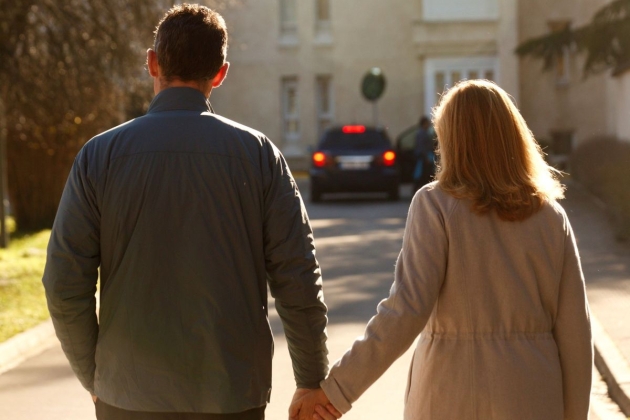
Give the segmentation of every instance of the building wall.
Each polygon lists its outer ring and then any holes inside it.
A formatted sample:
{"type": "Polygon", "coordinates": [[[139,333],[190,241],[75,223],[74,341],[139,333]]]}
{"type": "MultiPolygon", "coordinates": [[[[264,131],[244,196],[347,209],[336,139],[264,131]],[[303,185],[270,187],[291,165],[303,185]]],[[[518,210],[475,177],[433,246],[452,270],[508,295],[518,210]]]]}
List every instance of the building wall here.
{"type": "MultiPolygon", "coordinates": [[[[554,132],[573,132],[573,147],[590,138],[611,133],[610,114],[608,95],[608,73],[584,79],[582,71],[585,56],[570,51],[564,64],[568,70],[567,79],[559,76],[557,67],[543,73],[543,60],[531,58],[525,58],[520,61],[520,108],[534,135],[540,139],[551,139],[554,132]]],[[[520,0],[519,5],[519,42],[550,33],[549,22],[570,21],[573,28],[588,23],[596,11],[608,1],[604,0],[520,0]]]]}
{"type": "Polygon", "coordinates": [[[611,85],[611,107],[614,112],[612,112],[612,121],[614,133],[618,139],[630,142],[630,71],[626,70],[626,71],[610,79],[611,85]]]}
{"type": "Polygon", "coordinates": [[[228,55],[231,67],[225,84],[211,94],[212,104],[218,113],[265,132],[290,160],[307,155],[308,146],[316,145],[318,133],[316,78],[319,74],[332,76],[333,124],[354,123],[372,125],[374,121],[374,106],[362,97],[360,87],[362,77],[371,67],[381,67],[388,83],[384,95],[377,103],[378,124],[386,127],[392,138],[416,122],[421,114],[430,114],[432,103],[427,101],[427,81],[436,75],[426,75],[427,63],[448,59],[462,62],[464,67],[485,58],[496,61],[495,80],[517,99],[520,95],[518,58],[512,54],[518,41],[517,0],[474,0],[487,10],[478,16],[458,15],[457,0],[449,0],[452,5],[436,0],[363,0],[359,2],[329,0],[331,7],[330,30],[322,34],[315,25],[315,0],[296,0],[297,26],[293,33],[281,30],[280,1],[249,1],[223,11],[231,37],[228,55]],[[295,76],[297,83],[297,101],[299,105],[299,139],[296,147],[283,133],[282,79],[295,76]],[[426,10],[432,11],[433,16],[423,16],[426,10]]]}

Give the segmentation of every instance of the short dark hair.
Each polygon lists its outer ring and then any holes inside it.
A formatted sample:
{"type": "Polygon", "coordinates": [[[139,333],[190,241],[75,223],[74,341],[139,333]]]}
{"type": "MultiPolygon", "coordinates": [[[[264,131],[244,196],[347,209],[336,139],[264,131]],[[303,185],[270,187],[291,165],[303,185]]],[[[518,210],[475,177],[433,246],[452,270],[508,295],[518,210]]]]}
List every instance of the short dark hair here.
{"type": "Polygon", "coordinates": [[[213,78],[225,62],[228,37],[226,25],[222,16],[207,7],[196,4],[180,4],[172,7],[165,15],[159,23],[155,31],[154,48],[162,74],[167,81],[177,78],[186,81],[208,80],[213,78]]]}
{"type": "Polygon", "coordinates": [[[431,120],[426,116],[422,116],[419,121],[419,126],[421,126],[421,127],[431,123],[431,120]]]}

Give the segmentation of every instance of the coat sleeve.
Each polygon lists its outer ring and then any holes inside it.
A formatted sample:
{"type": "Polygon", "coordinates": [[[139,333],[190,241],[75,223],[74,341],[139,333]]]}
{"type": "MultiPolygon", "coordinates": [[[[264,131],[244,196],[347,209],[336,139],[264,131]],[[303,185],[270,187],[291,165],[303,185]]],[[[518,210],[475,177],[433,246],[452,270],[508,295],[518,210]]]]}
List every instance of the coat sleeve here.
{"type": "Polygon", "coordinates": [[[283,324],[290,354],[297,386],[301,388],[318,388],[321,380],[325,377],[328,370],[328,363],[326,342],[327,308],[324,301],[320,268],[315,256],[314,238],[308,217],[297,186],[281,153],[268,142],[269,161],[264,200],[264,236],[266,267],[271,294],[275,298],[276,308],[283,324]]]}
{"type": "Polygon", "coordinates": [[[64,190],[52,230],[47,253],[47,259],[43,279],[47,302],[57,336],[74,372],[84,387],[94,394],[95,351],[98,334],[95,293],[100,262],[99,215],[94,191],[87,175],[87,161],[84,147],[77,157],[72,168],[64,190]]]}
{"type": "Polygon", "coordinates": [[[567,219],[565,219],[566,232],[562,272],[559,286],[558,307],[553,332],[558,349],[562,373],[564,405],[564,418],[568,420],[587,419],[589,407],[593,360],[593,350],[589,309],[585,289],[585,284],[574,234],[567,219]]]}
{"type": "Polygon", "coordinates": [[[396,264],[394,282],[388,298],[380,302],[377,308],[377,313],[369,322],[362,338],[356,340],[352,346],[339,361],[335,363],[328,377],[321,385],[324,391],[334,406],[343,413],[347,412],[351,406],[410,346],[425,326],[437,300],[446,272],[448,249],[448,240],[442,215],[428,197],[428,191],[425,187],[415,196],[410,208],[404,235],[402,248],[396,264]]]}

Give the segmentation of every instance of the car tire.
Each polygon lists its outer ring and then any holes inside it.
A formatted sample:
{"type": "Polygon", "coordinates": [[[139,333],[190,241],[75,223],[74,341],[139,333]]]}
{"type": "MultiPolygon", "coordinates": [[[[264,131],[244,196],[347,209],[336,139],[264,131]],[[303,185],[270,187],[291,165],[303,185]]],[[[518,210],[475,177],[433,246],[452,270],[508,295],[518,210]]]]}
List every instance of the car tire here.
{"type": "Polygon", "coordinates": [[[312,187],[310,191],[310,201],[314,203],[316,203],[321,202],[322,198],[322,192],[318,188],[314,188],[312,187]]]}
{"type": "Polygon", "coordinates": [[[396,187],[392,188],[387,192],[389,201],[398,201],[399,199],[399,189],[398,184],[396,187]]]}

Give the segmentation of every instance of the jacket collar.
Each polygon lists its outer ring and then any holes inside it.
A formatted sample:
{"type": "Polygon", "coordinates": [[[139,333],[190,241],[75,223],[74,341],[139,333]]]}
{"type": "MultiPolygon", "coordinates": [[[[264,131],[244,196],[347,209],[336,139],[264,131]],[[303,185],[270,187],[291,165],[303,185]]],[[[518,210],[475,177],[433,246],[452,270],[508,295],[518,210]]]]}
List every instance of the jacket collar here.
{"type": "Polygon", "coordinates": [[[213,113],[213,110],[208,99],[206,99],[202,92],[196,89],[187,87],[172,87],[161,91],[154,97],[147,111],[148,114],[159,112],[177,110],[185,110],[205,112],[209,112],[213,113]]]}

